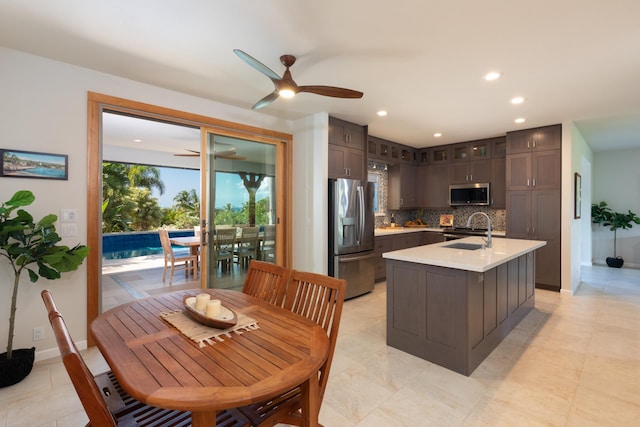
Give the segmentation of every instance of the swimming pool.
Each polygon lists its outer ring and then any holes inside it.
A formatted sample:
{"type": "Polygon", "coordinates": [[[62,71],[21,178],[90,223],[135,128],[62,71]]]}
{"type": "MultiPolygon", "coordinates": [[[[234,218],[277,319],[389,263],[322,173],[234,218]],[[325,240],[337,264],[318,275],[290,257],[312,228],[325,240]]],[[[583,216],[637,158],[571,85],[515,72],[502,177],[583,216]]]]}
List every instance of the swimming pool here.
{"type": "MultiPolygon", "coordinates": [[[[156,231],[151,231],[147,232],[133,232],[113,233],[103,234],[102,241],[102,260],[119,259],[124,259],[134,257],[159,254],[163,253],[158,232],[156,231]]],[[[194,230],[173,230],[168,232],[170,237],[185,237],[194,235],[194,230]]],[[[184,251],[188,252],[189,249],[181,246],[175,246],[174,248],[177,253],[184,251]]]]}

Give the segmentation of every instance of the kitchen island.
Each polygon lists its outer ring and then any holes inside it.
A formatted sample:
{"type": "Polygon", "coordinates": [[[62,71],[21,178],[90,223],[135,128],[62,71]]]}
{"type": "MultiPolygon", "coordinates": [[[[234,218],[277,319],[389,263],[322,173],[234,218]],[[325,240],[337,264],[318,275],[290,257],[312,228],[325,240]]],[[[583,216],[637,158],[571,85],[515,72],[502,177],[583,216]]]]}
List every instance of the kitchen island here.
{"type": "Polygon", "coordinates": [[[484,248],[480,236],[461,239],[384,253],[387,264],[387,344],[394,347],[465,375],[469,375],[525,316],[534,307],[535,267],[535,250],[545,245],[543,241],[498,238],[493,240],[491,248],[484,248]]]}

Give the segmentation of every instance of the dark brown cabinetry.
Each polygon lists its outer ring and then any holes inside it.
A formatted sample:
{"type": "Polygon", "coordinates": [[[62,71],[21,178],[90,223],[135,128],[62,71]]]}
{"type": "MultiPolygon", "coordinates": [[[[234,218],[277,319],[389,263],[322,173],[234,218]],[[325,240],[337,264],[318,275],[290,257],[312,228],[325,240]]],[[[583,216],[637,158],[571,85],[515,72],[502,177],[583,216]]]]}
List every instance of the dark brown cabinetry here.
{"type": "Polygon", "coordinates": [[[507,133],[506,179],[506,220],[507,224],[506,235],[510,238],[520,238],[546,241],[547,245],[537,251],[536,285],[542,288],[559,290],[561,286],[561,254],[560,249],[561,227],[561,133],[561,125],[555,125],[550,127],[507,133]]]}
{"type": "Polygon", "coordinates": [[[554,125],[549,126],[507,133],[508,144],[507,145],[507,154],[524,153],[535,151],[554,149],[561,149],[561,140],[562,134],[561,125],[554,125]]]}
{"type": "Polygon", "coordinates": [[[332,144],[345,146],[365,151],[365,136],[366,132],[365,127],[331,117],[329,119],[329,143],[332,144]]]}
{"type": "Polygon", "coordinates": [[[490,181],[491,185],[490,189],[491,193],[491,207],[498,209],[505,209],[506,205],[506,157],[498,157],[491,159],[491,179],[490,181]]]}
{"type": "MultiPolygon", "coordinates": [[[[441,208],[448,207],[449,203],[449,192],[448,190],[450,182],[449,169],[449,164],[432,164],[425,167],[424,172],[426,176],[426,185],[422,185],[422,189],[418,193],[419,198],[421,198],[427,202],[421,205],[422,207],[435,208],[441,208]]],[[[420,182],[425,183],[425,181],[420,182]]]]}
{"type": "Polygon", "coordinates": [[[388,166],[388,185],[387,206],[388,210],[395,210],[413,208],[418,207],[417,193],[418,189],[418,167],[413,165],[402,163],[388,166]]]}
{"type": "Polygon", "coordinates": [[[452,184],[477,183],[483,183],[490,182],[491,178],[491,159],[485,160],[454,163],[450,163],[450,176],[452,184]]]}
{"type": "Polygon", "coordinates": [[[533,252],[529,252],[485,272],[481,273],[387,259],[387,344],[465,375],[470,375],[473,371],[517,324],[528,314],[535,304],[534,279],[535,265],[538,261],[533,252]]]}
{"type": "Polygon", "coordinates": [[[381,255],[386,252],[414,247],[443,241],[443,234],[440,232],[431,232],[419,231],[415,232],[399,233],[395,234],[375,237],[375,245],[374,254],[376,257],[376,265],[375,278],[376,282],[385,280],[386,274],[386,261],[381,255]]]}
{"type": "Polygon", "coordinates": [[[367,181],[367,158],[365,148],[365,142],[366,128],[334,118],[329,118],[329,135],[328,172],[329,178],[344,178],[357,179],[363,181],[367,181]]]}

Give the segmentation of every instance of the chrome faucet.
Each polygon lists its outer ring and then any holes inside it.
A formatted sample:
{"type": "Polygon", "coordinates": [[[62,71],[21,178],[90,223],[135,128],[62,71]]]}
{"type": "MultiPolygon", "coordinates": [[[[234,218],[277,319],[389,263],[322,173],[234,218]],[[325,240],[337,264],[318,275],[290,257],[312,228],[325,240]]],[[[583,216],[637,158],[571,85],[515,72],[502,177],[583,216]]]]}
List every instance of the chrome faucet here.
{"type": "Polygon", "coordinates": [[[491,229],[491,221],[489,215],[483,212],[473,212],[468,219],[466,226],[468,228],[470,227],[472,218],[476,215],[479,214],[484,215],[487,219],[488,228],[487,239],[483,239],[484,243],[485,243],[485,247],[490,248],[491,248],[492,244],[491,229]]]}

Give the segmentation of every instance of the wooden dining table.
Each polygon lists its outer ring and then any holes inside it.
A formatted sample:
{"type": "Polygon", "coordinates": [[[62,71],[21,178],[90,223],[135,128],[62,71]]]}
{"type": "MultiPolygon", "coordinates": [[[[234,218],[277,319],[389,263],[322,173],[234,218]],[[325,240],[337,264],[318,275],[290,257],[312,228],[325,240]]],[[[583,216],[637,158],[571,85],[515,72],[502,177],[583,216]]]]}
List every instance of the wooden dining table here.
{"type": "Polygon", "coordinates": [[[317,426],[319,409],[318,370],[327,357],[329,345],[327,334],[320,326],[306,318],[238,291],[214,289],[195,289],[166,293],[133,301],[110,310],[97,317],[91,324],[91,334],[105,359],[126,392],[144,403],[158,407],[192,412],[192,426],[216,426],[216,411],[258,402],[278,395],[300,385],[302,392],[302,417],[304,426],[317,426]],[[224,307],[255,320],[259,328],[223,336],[223,341],[201,346],[187,337],[161,317],[162,313],[184,310],[183,298],[205,292],[214,299],[219,299],[224,307]]]}

